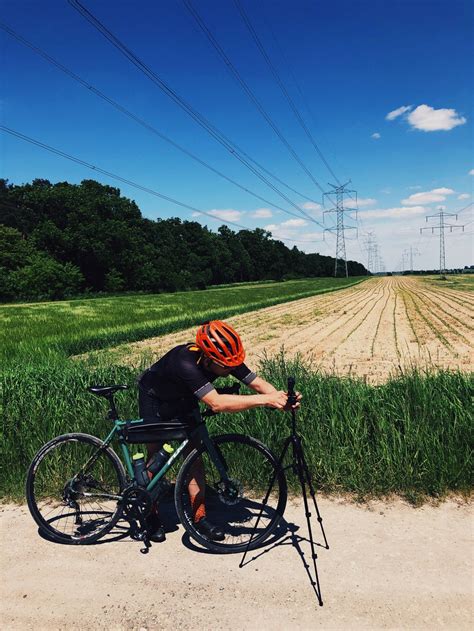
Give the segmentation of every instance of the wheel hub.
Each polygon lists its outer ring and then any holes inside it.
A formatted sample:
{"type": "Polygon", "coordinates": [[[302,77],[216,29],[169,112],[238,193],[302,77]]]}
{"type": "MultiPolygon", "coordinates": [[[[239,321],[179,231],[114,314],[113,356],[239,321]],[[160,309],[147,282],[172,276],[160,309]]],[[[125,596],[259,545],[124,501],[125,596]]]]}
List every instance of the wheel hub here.
{"type": "Polygon", "coordinates": [[[243,489],[242,485],[239,480],[235,479],[221,480],[217,485],[217,491],[220,501],[227,505],[234,505],[240,502],[243,496],[243,489]]]}

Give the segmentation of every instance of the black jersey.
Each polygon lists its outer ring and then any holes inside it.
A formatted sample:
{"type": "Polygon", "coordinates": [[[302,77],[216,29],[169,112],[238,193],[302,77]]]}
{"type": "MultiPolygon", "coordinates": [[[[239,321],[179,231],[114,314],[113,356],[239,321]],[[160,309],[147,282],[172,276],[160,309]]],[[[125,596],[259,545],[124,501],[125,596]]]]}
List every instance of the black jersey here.
{"type": "MultiPolygon", "coordinates": [[[[205,368],[201,363],[202,354],[200,349],[192,344],[184,344],[173,348],[141,375],[139,379],[139,387],[142,393],[160,401],[166,409],[171,409],[180,413],[192,410],[198,405],[198,401],[214,389],[213,383],[218,376],[205,368]]],[[[233,370],[230,374],[245,384],[250,384],[257,376],[243,363],[233,370]]]]}

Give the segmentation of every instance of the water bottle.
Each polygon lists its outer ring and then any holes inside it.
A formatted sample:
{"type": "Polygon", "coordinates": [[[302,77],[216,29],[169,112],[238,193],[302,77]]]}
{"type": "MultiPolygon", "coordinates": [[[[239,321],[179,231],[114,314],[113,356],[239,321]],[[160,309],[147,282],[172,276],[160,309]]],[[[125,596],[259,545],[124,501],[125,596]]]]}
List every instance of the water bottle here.
{"type": "Polygon", "coordinates": [[[133,463],[133,467],[134,475],[135,480],[139,486],[145,486],[148,484],[149,480],[147,473],[145,461],[144,454],[139,452],[139,453],[134,454],[132,459],[133,463]]]}
{"type": "Polygon", "coordinates": [[[161,470],[171,455],[175,451],[171,445],[165,443],[159,451],[155,453],[147,468],[153,474],[154,474],[161,470]]]}

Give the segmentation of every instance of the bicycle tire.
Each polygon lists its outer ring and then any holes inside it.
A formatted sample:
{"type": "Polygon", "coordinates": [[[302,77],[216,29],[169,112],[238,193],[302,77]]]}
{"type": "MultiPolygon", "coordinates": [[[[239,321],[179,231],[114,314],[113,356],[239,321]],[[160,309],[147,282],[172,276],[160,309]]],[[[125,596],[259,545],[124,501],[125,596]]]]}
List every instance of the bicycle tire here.
{"type": "MultiPolygon", "coordinates": [[[[229,506],[220,510],[224,517],[220,516],[223,529],[235,532],[239,529],[246,530],[247,539],[235,542],[235,535],[229,535],[230,541],[215,541],[207,538],[197,529],[193,520],[191,502],[188,497],[187,488],[191,475],[191,469],[198,458],[205,456],[204,466],[206,471],[206,512],[211,522],[216,523],[214,516],[219,514],[219,504],[210,515],[209,502],[209,490],[213,491],[213,500],[216,504],[216,490],[208,482],[209,472],[207,467],[212,462],[204,444],[195,449],[189,454],[178,472],[175,488],[175,507],[181,523],[192,538],[210,551],[222,553],[235,553],[242,552],[246,549],[253,525],[249,523],[248,514],[255,510],[255,515],[263,503],[254,509],[255,499],[250,496],[257,491],[249,486],[250,494],[241,497],[235,506],[239,505],[240,521],[231,522],[232,518],[237,520],[236,509],[229,506]]],[[[223,455],[229,466],[229,445],[240,446],[240,452],[236,447],[235,451],[240,458],[244,446],[248,448],[245,455],[258,454],[266,464],[266,483],[262,485],[261,496],[263,500],[272,476],[276,473],[274,488],[277,492],[271,494],[265,512],[270,510],[269,503],[272,499],[272,515],[251,542],[250,549],[258,548],[276,529],[284,513],[287,499],[287,484],[284,472],[274,455],[263,443],[251,437],[239,434],[227,434],[211,437],[214,445],[223,455]]],[[[233,477],[233,472],[228,470],[229,476],[233,477]]],[[[225,503],[217,493],[218,499],[225,503]]]]}
{"type": "MultiPolygon", "coordinates": [[[[70,465],[71,470],[63,473],[54,469],[54,461],[50,458],[49,467],[58,479],[58,483],[43,482],[38,473],[44,470],[47,474],[48,456],[55,455],[61,446],[89,446],[89,454],[96,453],[92,450],[103,447],[103,441],[91,435],[80,433],[71,433],[58,436],[44,445],[35,456],[28,470],[26,484],[26,495],[28,507],[33,518],[43,533],[56,542],[80,545],[93,543],[109,532],[119,520],[123,511],[121,503],[109,500],[111,515],[105,520],[104,515],[110,510],[96,510],[82,511],[77,499],[85,504],[92,502],[78,492],[74,494],[74,500],[79,509],[72,507],[73,513],[64,514],[64,510],[71,507],[60,494],[65,492],[66,487],[76,475],[77,465],[70,465]],[[78,527],[70,535],[57,529],[57,522],[64,517],[65,527],[70,517],[74,517],[73,525],[78,527]],[[101,515],[101,519],[90,520],[89,526],[85,527],[83,522],[77,526],[77,520],[82,520],[85,515],[101,515]],[[57,516],[46,519],[54,509],[54,505],[63,506],[62,512],[57,516]],[[43,515],[43,507],[48,505],[53,507],[47,515],[43,515]],[[86,533],[95,520],[97,528],[94,532],[86,533]],[[50,495],[49,488],[54,486],[55,491],[50,495]],[[100,520],[104,523],[99,527],[100,520]],[[43,484],[44,491],[40,491],[43,484]]],[[[103,457],[100,466],[109,466],[110,476],[115,478],[113,491],[120,495],[127,483],[127,477],[122,463],[115,452],[109,447],[103,449],[93,466],[100,472],[96,463],[103,457]]],[[[82,488],[96,489],[99,482],[88,473],[88,479],[80,482],[82,488]]],[[[71,457],[75,456],[71,447],[71,457]]]]}

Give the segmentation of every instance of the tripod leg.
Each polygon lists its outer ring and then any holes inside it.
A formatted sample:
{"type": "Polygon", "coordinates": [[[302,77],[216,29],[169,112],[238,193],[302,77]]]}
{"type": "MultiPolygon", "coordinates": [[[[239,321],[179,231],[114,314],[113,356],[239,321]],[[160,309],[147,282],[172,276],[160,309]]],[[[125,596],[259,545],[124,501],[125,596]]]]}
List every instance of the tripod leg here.
{"type": "Polygon", "coordinates": [[[291,441],[291,436],[285,442],[280,456],[277,463],[273,476],[271,480],[260,510],[257,520],[253,529],[245,550],[241,561],[238,567],[242,568],[248,551],[250,547],[252,541],[255,534],[264,509],[267,504],[269,497],[277,476],[279,471],[282,466],[283,460],[289,445],[291,441]]]}
{"type": "Polygon", "coordinates": [[[301,452],[300,457],[302,465],[306,479],[315,508],[317,515],[317,521],[319,522],[322,533],[324,540],[326,549],[330,549],[329,548],[323,525],[323,520],[320,513],[316,499],[316,494],[312,482],[308,467],[305,459],[303,450],[301,444],[300,447],[301,452]]]}
{"type": "MultiPolygon", "coordinates": [[[[296,458],[298,474],[301,486],[309,537],[315,575],[315,580],[311,579],[311,583],[316,592],[320,607],[323,603],[321,596],[321,590],[316,562],[317,556],[315,548],[311,524],[310,518],[311,514],[308,503],[305,481],[305,472],[303,464],[303,454],[300,439],[297,435],[293,442],[294,457],[296,458]]],[[[306,569],[309,570],[309,565],[306,569]]]]}

